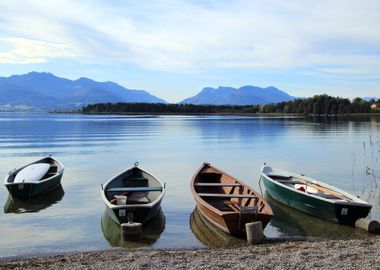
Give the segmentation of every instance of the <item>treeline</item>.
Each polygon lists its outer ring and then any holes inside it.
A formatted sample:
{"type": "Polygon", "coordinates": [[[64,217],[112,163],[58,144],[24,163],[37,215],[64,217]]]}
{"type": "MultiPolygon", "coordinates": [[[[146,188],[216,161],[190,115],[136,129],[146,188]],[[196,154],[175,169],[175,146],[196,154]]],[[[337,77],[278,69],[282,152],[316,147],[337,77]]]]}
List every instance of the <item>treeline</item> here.
{"type": "Polygon", "coordinates": [[[242,106],[218,105],[205,105],[183,104],[175,104],[153,103],[101,103],[97,104],[89,105],[82,108],[81,112],[86,113],[159,113],[166,114],[164,113],[172,114],[176,113],[181,114],[192,114],[190,113],[199,114],[227,113],[257,113],[260,109],[259,105],[242,106]]]}
{"type": "Polygon", "coordinates": [[[236,106],[232,105],[204,105],[182,104],[145,103],[102,103],[90,105],[83,107],[79,112],[86,113],[138,113],[171,114],[224,114],[233,113],[237,114],[268,113],[291,114],[318,115],[337,115],[361,113],[369,113],[380,109],[371,109],[371,105],[377,102],[380,107],[380,99],[376,101],[374,100],[366,101],[360,98],[356,98],[352,101],[346,98],[334,97],[326,95],[317,95],[313,97],[305,99],[297,99],[290,101],[273,104],[259,105],[236,106]]]}
{"type": "Polygon", "coordinates": [[[317,95],[310,98],[304,99],[296,99],[291,101],[274,104],[269,104],[261,106],[260,111],[262,113],[282,113],[286,114],[290,113],[310,115],[339,115],[361,113],[372,113],[371,105],[375,103],[380,103],[380,99],[376,101],[374,100],[366,101],[358,97],[351,102],[348,98],[333,97],[326,95],[317,95]]]}

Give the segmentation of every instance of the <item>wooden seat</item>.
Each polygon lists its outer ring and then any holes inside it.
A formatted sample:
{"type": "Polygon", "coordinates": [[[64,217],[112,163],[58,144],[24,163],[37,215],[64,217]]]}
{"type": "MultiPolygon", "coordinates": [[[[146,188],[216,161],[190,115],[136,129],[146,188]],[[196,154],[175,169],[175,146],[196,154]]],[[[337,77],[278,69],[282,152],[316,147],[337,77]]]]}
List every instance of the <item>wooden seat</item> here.
{"type": "Polygon", "coordinates": [[[199,196],[203,197],[207,197],[224,198],[257,198],[257,196],[256,195],[248,194],[230,194],[212,193],[198,193],[199,196]]]}
{"type": "Polygon", "coordinates": [[[107,189],[107,191],[112,192],[135,192],[152,191],[162,191],[162,187],[116,187],[118,188],[113,188],[107,189]]]}
{"type": "Polygon", "coordinates": [[[237,183],[195,183],[194,186],[211,187],[238,187],[242,186],[241,184],[237,183]]]}

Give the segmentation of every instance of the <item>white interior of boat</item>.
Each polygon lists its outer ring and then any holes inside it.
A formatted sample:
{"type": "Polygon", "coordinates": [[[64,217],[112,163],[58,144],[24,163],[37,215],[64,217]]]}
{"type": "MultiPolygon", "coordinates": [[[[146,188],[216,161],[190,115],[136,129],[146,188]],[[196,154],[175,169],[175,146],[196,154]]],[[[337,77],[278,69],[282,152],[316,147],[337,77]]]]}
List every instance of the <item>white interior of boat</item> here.
{"type": "Polygon", "coordinates": [[[306,194],[318,196],[325,199],[335,201],[342,201],[342,200],[350,202],[356,201],[360,200],[353,196],[336,188],[331,186],[315,180],[306,176],[302,175],[295,174],[278,169],[273,168],[269,166],[264,166],[261,172],[273,180],[287,186],[289,188],[291,188],[301,192],[305,192],[306,194]]]}

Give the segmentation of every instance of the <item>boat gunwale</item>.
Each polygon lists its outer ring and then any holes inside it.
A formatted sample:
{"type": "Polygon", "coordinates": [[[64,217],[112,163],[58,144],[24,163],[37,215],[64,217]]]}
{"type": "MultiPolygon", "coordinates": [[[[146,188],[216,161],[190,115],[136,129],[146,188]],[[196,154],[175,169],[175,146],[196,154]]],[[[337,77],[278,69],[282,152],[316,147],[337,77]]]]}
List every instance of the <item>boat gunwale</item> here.
{"type": "Polygon", "coordinates": [[[23,184],[30,185],[39,185],[47,182],[59,176],[63,175],[65,168],[62,162],[51,156],[47,156],[38,160],[25,165],[9,172],[5,178],[4,183],[5,186],[10,186],[23,184]],[[53,175],[45,179],[36,181],[28,182],[19,182],[21,183],[8,182],[9,179],[11,175],[17,171],[17,173],[16,174],[28,166],[39,163],[46,158],[49,158],[58,163],[60,170],[58,171],[53,175]]]}
{"type": "Polygon", "coordinates": [[[101,185],[101,192],[102,198],[105,204],[111,209],[119,209],[138,208],[151,208],[161,201],[166,191],[166,183],[162,182],[159,178],[155,177],[154,175],[138,166],[134,166],[132,167],[127,169],[118,174],[111,178],[104,184],[101,185]],[[146,173],[153,178],[158,181],[162,189],[161,193],[153,202],[147,203],[128,204],[124,205],[116,205],[111,203],[107,198],[105,194],[107,185],[113,181],[116,178],[133,169],[133,168],[137,168],[142,171],[146,173]]]}
{"type": "Polygon", "coordinates": [[[310,197],[327,202],[332,204],[341,205],[347,205],[368,207],[372,207],[372,205],[359,198],[354,195],[344,191],[336,187],[315,179],[307,176],[278,169],[268,165],[263,165],[261,172],[261,176],[265,178],[274,184],[292,191],[305,196],[310,197]],[[292,177],[296,177],[316,185],[330,189],[343,195],[353,200],[353,201],[346,200],[342,199],[337,200],[335,199],[330,199],[310,193],[300,191],[285,184],[275,180],[263,171],[266,168],[271,168],[273,172],[277,172],[276,175],[282,175],[285,173],[292,177]]]}

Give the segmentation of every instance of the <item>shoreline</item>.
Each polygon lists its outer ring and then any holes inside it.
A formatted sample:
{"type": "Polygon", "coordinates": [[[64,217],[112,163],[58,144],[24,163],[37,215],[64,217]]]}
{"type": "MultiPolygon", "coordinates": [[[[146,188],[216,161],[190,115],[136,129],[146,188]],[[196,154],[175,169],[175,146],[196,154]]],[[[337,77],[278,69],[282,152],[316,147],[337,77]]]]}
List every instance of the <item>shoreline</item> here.
{"type": "Polygon", "coordinates": [[[379,269],[380,263],[380,235],[370,235],[361,239],[327,240],[326,239],[298,240],[267,242],[257,245],[247,245],[218,248],[212,247],[183,249],[158,249],[148,248],[130,249],[116,248],[108,250],[96,251],[77,252],[46,256],[33,256],[20,258],[0,259],[0,269],[123,269],[203,269],[242,268],[255,269],[314,269],[318,268],[325,269],[379,269]]]}

